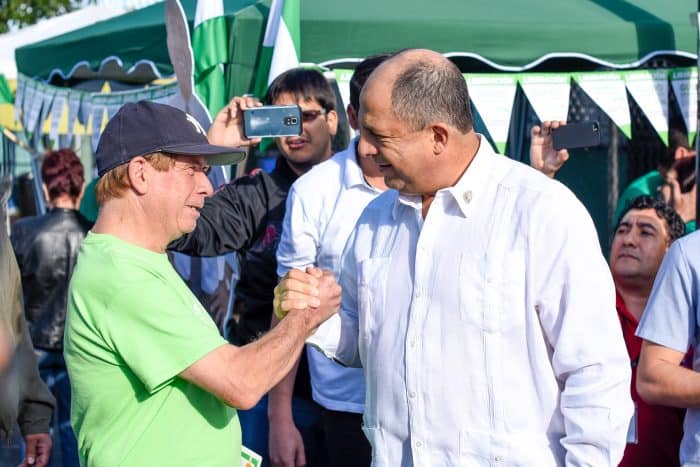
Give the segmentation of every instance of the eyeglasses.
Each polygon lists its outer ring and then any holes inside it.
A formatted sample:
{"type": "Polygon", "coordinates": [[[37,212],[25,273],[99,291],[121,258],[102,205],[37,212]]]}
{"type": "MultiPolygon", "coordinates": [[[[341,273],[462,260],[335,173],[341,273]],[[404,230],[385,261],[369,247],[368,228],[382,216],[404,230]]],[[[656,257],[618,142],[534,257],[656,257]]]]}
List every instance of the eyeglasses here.
{"type": "Polygon", "coordinates": [[[205,176],[208,175],[212,167],[208,165],[202,165],[190,163],[186,163],[177,161],[175,163],[175,168],[187,171],[188,175],[193,176],[198,172],[202,172],[205,176]]]}
{"type": "Polygon", "coordinates": [[[306,110],[302,111],[302,119],[303,123],[311,123],[315,121],[318,117],[327,113],[326,109],[319,109],[315,110],[306,110]]]}

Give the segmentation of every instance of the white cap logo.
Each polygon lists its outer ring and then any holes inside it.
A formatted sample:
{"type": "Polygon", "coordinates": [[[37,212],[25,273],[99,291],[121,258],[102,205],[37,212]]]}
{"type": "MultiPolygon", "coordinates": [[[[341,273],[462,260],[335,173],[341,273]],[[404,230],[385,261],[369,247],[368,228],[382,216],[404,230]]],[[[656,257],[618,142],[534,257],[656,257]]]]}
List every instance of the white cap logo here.
{"type": "Polygon", "coordinates": [[[202,135],[206,136],[206,133],[204,129],[200,123],[191,115],[186,113],[186,117],[189,122],[194,126],[197,132],[202,134],[202,135]]]}

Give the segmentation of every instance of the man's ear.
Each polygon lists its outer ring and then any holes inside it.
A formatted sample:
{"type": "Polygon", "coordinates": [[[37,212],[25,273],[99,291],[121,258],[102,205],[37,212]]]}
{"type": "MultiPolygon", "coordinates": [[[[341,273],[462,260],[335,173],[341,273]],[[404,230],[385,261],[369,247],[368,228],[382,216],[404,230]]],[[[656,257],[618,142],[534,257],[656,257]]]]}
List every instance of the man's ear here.
{"type": "Polygon", "coordinates": [[[336,135],[338,126],[338,116],[336,110],[332,110],[327,112],[326,119],[326,123],[328,127],[329,134],[333,137],[336,135]]]}
{"type": "Polygon", "coordinates": [[[432,123],[430,127],[434,154],[437,155],[441,154],[445,150],[449,137],[449,130],[445,124],[439,123],[432,123]]]}
{"type": "Polygon", "coordinates": [[[346,113],[348,118],[348,122],[350,126],[353,130],[357,131],[359,127],[358,116],[357,110],[350,104],[348,104],[346,108],[346,113]]]}
{"type": "Polygon", "coordinates": [[[128,163],[127,171],[131,186],[136,193],[140,195],[147,193],[149,175],[149,169],[152,168],[146,159],[140,156],[130,159],[128,163]]]}

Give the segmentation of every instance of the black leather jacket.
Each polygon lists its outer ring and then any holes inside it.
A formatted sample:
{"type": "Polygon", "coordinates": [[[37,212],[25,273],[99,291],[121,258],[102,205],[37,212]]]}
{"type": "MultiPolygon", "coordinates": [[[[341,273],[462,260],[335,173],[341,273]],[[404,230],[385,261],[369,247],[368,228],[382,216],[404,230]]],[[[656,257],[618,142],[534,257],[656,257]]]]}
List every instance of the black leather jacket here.
{"type": "Polygon", "coordinates": [[[56,208],[41,216],[22,219],[12,225],[11,240],[21,273],[26,317],[28,322],[30,334],[35,347],[43,350],[62,351],[68,287],[80,245],[91,225],[77,210],[56,208]]]}

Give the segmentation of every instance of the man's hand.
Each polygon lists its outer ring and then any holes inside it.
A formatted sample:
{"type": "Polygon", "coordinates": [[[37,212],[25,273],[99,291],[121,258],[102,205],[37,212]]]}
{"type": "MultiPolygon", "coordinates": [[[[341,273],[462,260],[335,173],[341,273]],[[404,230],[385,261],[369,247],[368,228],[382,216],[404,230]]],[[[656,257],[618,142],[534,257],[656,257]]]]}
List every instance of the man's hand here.
{"type": "Polygon", "coordinates": [[[291,270],[279,283],[275,289],[275,295],[273,305],[275,315],[281,319],[288,313],[294,310],[307,313],[314,324],[312,328],[316,327],[337,311],[340,305],[341,290],[331,272],[312,267],[308,267],[306,273],[299,270],[291,270]]]}
{"type": "Polygon", "coordinates": [[[569,152],[565,149],[556,151],[553,146],[551,133],[553,129],[566,125],[564,121],[544,121],[541,127],[536,125],[531,128],[530,166],[553,178],[556,173],[569,158],[569,152]]]}
{"type": "Polygon", "coordinates": [[[256,98],[250,97],[234,97],[215,117],[208,131],[208,139],[211,144],[233,147],[248,146],[256,145],[260,142],[260,138],[250,139],[245,138],[243,128],[243,111],[253,107],[259,107],[263,105],[256,98]]]}
{"type": "Polygon", "coordinates": [[[24,461],[20,465],[19,467],[27,467],[32,466],[39,467],[43,467],[47,465],[50,457],[52,442],[50,435],[46,433],[41,433],[37,434],[30,434],[25,436],[24,440],[26,444],[25,455],[24,461]]]}
{"type": "Polygon", "coordinates": [[[670,169],[666,176],[666,183],[660,187],[659,191],[664,201],[676,211],[681,217],[686,224],[696,218],[696,198],[697,186],[695,186],[688,192],[682,193],[675,169],[670,169]]]}
{"type": "Polygon", "coordinates": [[[300,467],[306,465],[305,451],[301,435],[291,419],[285,421],[281,420],[271,420],[270,424],[269,441],[269,453],[272,467],[300,467]]]}

